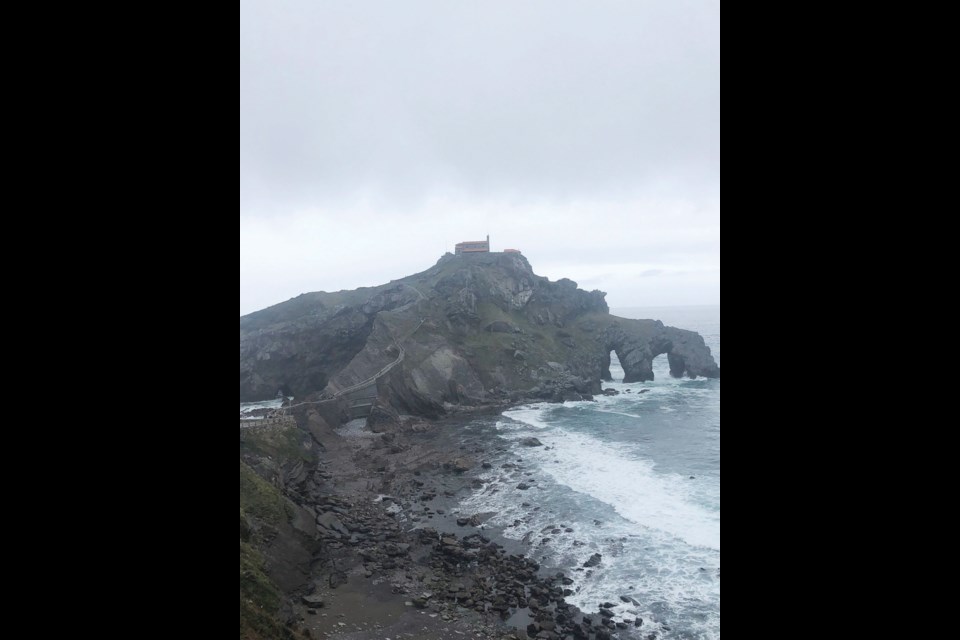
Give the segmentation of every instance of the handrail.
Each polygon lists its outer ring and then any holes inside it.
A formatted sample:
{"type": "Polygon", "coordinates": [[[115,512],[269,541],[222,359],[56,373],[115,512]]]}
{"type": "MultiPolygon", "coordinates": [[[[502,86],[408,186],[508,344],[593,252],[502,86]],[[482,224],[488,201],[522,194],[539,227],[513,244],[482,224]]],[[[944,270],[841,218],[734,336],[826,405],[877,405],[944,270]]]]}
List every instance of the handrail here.
{"type": "MultiPolygon", "coordinates": [[[[343,396],[362,389],[375,383],[382,377],[386,375],[405,359],[406,352],[400,341],[395,341],[395,345],[398,347],[399,355],[396,360],[385,367],[372,377],[341,391],[337,392],[333,397],[318,401],[304,402],[282,408],[284,411],[310,405],[318,405],[332,402],[339,399],[343,396]]],[[[404,340],[409,340],[425,323],[427,319],[423,318],[416,328],[404,340]]]]}

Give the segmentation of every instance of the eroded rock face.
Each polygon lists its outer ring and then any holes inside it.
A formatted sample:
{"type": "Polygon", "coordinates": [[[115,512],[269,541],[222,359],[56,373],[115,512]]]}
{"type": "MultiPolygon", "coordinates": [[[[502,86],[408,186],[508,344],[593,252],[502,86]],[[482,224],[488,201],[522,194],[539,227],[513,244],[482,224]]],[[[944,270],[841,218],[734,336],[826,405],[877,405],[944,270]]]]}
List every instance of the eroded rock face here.
{"type": "Polygon", "coordinates": [[[602,337],[605,348],[603,380],[611,381],[609,353],[616,352],[625,371],[624,383],[654,381],[653,363],[656,358],[664,354],[668,355],[672,376],[677,378],[688,377],[720,378],[721,371],[703,337],[694,332],[668,327],[659,321],[615,319],[605,330],[602,337]]]}
{"type": "Polygon", "coordinates": [[[702,338],[695,333],[667,327],[660,322],[624,320],[610,315],[603,292],[585,292],[569,279],[554,283],[535,274],[526,259],[516,254],[447,255],[426,272],[380,287],[349,292],[310,294],[241,319],[240,401],[271,399],[280,389],[299,398],[329,396],[353,390],[339,405],[347,416],[352,404],[371,403],[405,414],[439,418],[450,406],[469,406],[510,399],[535,398],[548,400],[587,399],[601,392],[600,379],[609,379],[610,351],[618,352],[629,382],[652,380],[652,362],[658,355],[668,354],[673,375],[719,377],[720,371],[702,338]]]}
{"type": "Polygon", "coordinates": [[[304,308],[302,316],[288,320],[281,316],[274,315],[274,311],[283,305],[240,319],[240,396],[242,400],[261,400],[273,398],[281,389],[285,394],[299,396],[324,388],[330,379],[351,361],[365,346],[373,327],[373,318],[366,315],[358,308],[328,309],[312,296],[304,296],[300,299],[285,304],[304,308]]]}

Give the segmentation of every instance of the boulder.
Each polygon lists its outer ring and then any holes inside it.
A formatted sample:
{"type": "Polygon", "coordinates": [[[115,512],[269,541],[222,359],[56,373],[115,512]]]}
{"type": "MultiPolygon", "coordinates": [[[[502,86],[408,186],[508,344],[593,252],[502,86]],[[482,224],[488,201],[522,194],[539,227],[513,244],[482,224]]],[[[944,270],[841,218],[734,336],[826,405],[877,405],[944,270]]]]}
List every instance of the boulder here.
{"type": "Polygon", "coordinates": [[[310,608],[315,609],[319,609],[324,607],[325,605],[323,598],[317,595],[311,595],[309,596],[303,596],[301,600],[303,604],[310,608]]]}
{"type": "Polygon", "coordinates": [[[339,572],[335,572],[330,575],[329,581],[330,589],[336,589],[343,585],[347,584],[348,579],[345,573],[339,572]]]}
{"type": "Polygon", "coordinates": [[[460,474],[468,472],[476,466],[476,464],[474,460],[468,457],[460,457],[449,463],[449,468],[453,471],[460,474]]]}
{"type": "Polygon", "coordinates": [[[350,537],[350,530],[331,512],[327,512],[317,516],[317,525],[331,532],[336,532],[343,536],[350,537]]]}

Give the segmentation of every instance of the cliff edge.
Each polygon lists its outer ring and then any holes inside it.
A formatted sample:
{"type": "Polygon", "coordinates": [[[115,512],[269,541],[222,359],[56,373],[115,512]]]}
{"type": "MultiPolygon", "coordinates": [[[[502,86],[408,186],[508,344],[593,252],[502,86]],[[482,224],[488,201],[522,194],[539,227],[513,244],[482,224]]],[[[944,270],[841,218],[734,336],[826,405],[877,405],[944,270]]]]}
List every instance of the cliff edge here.
{"type": "Polygon", "coordinates": [[[569,279],[553,282],[536,275],[523,255],[491,253],[461,256],[447,255],[425,272],[378,287],[338,293],[312,293],[240,319],[240,402],[270,399],[279,391],[301,398],[331,397],[359,391],[370,394],[386,410],[434,417],[450,405],[481,404],[509,399],[535,398],[549,400],[575,399],[600,392],[601,380],[610,380],[610,352],[617,353],[626,373],[626,382],[653,381],[653,360],[667,353],[672,376],[720,378],[720,369],[701,336],[694,332],[672,328],[653,320],[627,320],[610,315],[604,292],[585,292],[569,279]]]}

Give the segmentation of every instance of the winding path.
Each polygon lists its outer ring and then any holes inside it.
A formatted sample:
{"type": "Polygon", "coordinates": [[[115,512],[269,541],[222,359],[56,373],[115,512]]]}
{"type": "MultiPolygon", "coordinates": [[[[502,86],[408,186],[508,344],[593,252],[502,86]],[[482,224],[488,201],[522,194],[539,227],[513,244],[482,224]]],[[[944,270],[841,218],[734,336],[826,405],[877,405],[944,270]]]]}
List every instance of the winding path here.
{"type": "MultiPolygon", "coordinates": [[[[246,426],[241,424],[241,428],[247,428],[261,425],[268,420],[284,416],[290,410],[309,405],[320,405],[336,401],[345,396],[370,387],[374,385],[383,377],[390,373],[393,369],[404,361],[406,354],[401,341],[394,341],[400,353],[397,359],[382,369],[373,376],[359,383],[335,393],[332,397],[321,400],[300,403],[279,409],[263,421],[250,421],[254,423],[246,426]]],[[[404,340],[409,340],[423,325],[427,321],[424,317],[417,326],[404,340]]],[[[421,292],[416,290],[425,301],[426,299],[421,292]]]]}

